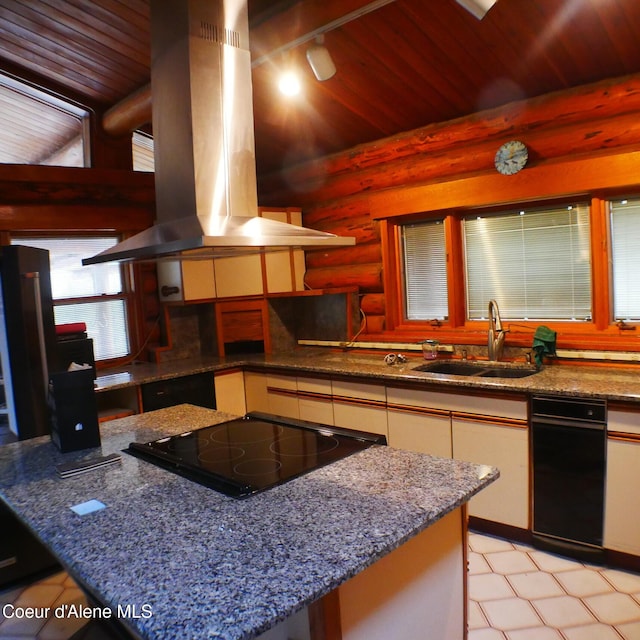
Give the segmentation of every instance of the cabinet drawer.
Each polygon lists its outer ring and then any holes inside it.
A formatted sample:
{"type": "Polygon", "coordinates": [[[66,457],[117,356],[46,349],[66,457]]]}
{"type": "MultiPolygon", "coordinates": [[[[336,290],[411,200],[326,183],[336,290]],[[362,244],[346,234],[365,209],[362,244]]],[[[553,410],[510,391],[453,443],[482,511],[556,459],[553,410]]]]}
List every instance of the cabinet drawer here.
{"type": "Polygon", "coordinates": [[[145,412],[180,404],[187,403],[214,409],[216,408],[214,375],[211,371],[187,376],[143,384],[141,388],[142,407],[145,412]]]}

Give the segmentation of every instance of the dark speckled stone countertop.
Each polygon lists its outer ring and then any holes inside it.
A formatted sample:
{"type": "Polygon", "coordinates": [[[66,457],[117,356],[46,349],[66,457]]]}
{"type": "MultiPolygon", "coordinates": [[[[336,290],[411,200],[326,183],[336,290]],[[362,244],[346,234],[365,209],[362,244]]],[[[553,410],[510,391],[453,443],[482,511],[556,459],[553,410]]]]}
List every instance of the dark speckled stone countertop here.
{"type": "MultiPolygon", "coordinates": [[[[121,463],[67,479],[58,478],[54,465],[97,455],[99,449],[60,454],[47,436],[0,447],[0,492],[2,498],[57,556],[76,579],[102,603],[116,610],[119,606],[149,607],[153,615],[126,621],[130,628],[145,639],[175,638],[240,640],[254,637],[330,591],[465,502],[498,476],[495,468],[376,446],[242,501],[238,501],[123,453],[121,463]],[[82,516],[73,512],[70,507],[92,500],[98,500],[107,507],[82,516]]],[[[143,442],[230,419],[229,415],[188,404],[107,422],[102,427],[101,453],[119,452],[133,440],[143,442]]]]}
{"type": "Polygon", "coordinates": [[[139,364],[120,369],[105,372],[98,377],[98,389],[102,391],[121,386],[128,386],[208,370],[216,371],[241,366],[297,371],[310,374],[352,376],[392,383],[398,381],[422,386],[445,385],[463,392],[465,388],[492,391],[509,391],[529,393],[544,393],[603,398],[620,401],[640,402],[640,363],[621,367],[554,364],[544,365],[539,372],[527,377],[518,379],[447,375],[414,371],[415,367],[425,363],[421,357],[410,356],[405,364],[386,365],[383,360],[385,353],[359,353],[355,350],[343,352],[335,349],[304,347],[291,352],[271,355],[241,356],[223,359],[217,358],[186,360],[161,365],[139,364]]]}

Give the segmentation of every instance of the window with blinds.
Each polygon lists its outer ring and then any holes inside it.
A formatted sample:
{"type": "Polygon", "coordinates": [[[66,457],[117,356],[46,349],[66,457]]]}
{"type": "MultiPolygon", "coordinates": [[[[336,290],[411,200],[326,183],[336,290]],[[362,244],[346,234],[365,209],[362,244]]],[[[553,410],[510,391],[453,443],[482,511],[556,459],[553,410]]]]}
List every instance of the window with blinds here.
{"type": "Polygon", "coordinates": [[[132,135],[132,152],[133,170],[143,172],[154,172],[154,142],[152,137],[140,131],[135,131],[132,135]]]}
{"type": "Polygon", "coordinates": [[[403,248],[405,291],[405,315],[408,320],[420,320],[443,319],[448,318],[447,275],[444,225],[442,219],[414,224],[403,225],[401,234],[403,248]]]}
{"type": "Polygon", "coordinates": [[[121,267],[118,263],[106,263],[98,265],[83,266],[80,260],[94,255],[116,244],[118,240],[114,237],[37,238],[33,237],[20,238],[14,237],[11,243],[42,248],[49,251],[52,291],[56,324],[82,322],[86,324],[88,337],[93,339],[94,353],[96,361],[127,356],[130,350],[127,317],[127,304],[123,283],[121,267]]]}
{"type": "Polygon", "coordinates": [[[466,270],[467,317],[472,320],[486,318],[489,300],[494,299],[499,303],[502,318],[529,320],[560,320],[587,321],[592,317],[589,207],[585,203],[569,206],[530,210],[521,210],[504,214],[467,217],[463,219],[463,230],[466,270]]]}
{"type": "Polygon", "coordinates": [[[611,250],[612,254],[612,275],[614,318],[618,320],[636,321],[640,320],[640,287],[638,286],[637,275],[640,271],[640,200],[628,200],[610,201],[611,250]]]}

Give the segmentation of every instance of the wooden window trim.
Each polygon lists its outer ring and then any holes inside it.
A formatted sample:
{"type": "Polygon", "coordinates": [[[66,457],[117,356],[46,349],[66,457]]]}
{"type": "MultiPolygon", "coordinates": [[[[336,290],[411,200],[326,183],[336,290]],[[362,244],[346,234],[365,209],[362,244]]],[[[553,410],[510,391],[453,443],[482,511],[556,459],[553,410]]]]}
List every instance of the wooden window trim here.
{"type": "MultiPolygon", "coordinates": [[[[445,342],[474,345],[486,342],[487,322],[466,321],[465,280],[463,255],[462,222],[463,215],[468,215],[469,210],[450,210],[381,218],[384,283],[387,302],[385,338],[404,341],[422,340],[427,335],[445,342]],[[399,241],[401,225],[412,219],[444,218],[445,223],[449,306],[449,319],[440,323],[404,320],[403,299],[403,272],[399,241]]],[[[592,279],[592,322],[544,322],[562,337],[562,347],[570,349],[605,349],[615,351],[638,351],[637,334],[640,329],[622,329],[613,321],[612,288],[609,250],[611,246],[608,202],[615,194],[599,194],[582,198],[590,204],[592,279]]],[[[510,330],[507,340],[510,346],[530,347],[533,332],[540,321],[504,322],[510,330]]],[[[558,197],[536,201],[544,205],[558,197]]],[[[526,206],[532,206],[534,201],[529,201],[526,206]]]]}

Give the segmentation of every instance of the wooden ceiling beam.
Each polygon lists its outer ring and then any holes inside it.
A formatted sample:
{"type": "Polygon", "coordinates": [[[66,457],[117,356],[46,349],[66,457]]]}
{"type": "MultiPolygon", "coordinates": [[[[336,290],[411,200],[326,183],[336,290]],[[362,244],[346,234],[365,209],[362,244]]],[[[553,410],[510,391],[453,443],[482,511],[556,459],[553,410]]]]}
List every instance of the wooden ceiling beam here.
{"type": "Polygon", "coordinates": [[[116,137],[128,134],[138,129],[151,122],[152,110],[152,104],[151,85],[147,84],[128,96],[108,110],[104,115],[102,121],[102,125],[105,132],[109,135],[116,137]]]}
{"type": "MultiPolygon", "coordinates": [[[[251,31],[250,44],[253,59],[266,57],[311,34],[330,25],[347,19],[351,16],[366,12],[395,0],[361,0],[309,0],[303,3],[299,2],[261,23],[251,31]]],[[[151,85],[146,85],[113,106],[104,115],[102,125],[107,134],[116,137],[127,134],[151,122],[151,85]]]]}

